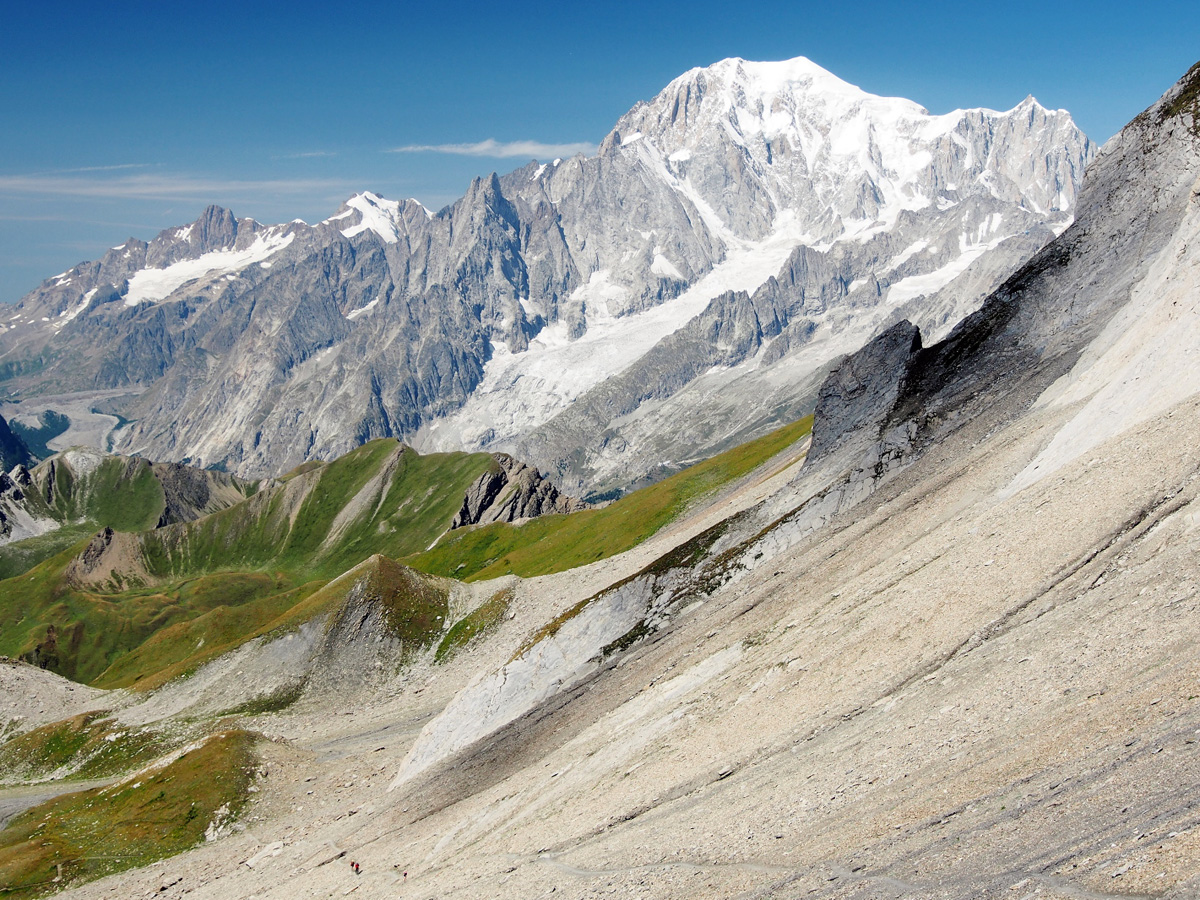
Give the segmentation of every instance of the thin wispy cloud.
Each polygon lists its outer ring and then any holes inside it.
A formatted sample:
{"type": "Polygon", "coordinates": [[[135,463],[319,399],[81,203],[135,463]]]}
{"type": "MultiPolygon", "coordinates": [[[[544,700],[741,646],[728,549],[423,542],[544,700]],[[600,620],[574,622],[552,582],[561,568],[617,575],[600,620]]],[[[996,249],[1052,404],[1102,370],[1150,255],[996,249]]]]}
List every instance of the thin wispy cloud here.
{"type": "Polygon", "coordinates": [[[119,221],[93,220],[80,217],[76,215],[18,215],[0,214],[0,222],[23,222],[32,223],[39,222],[62,223],[106,227],[131,228],[143,227],[144,223],[119,221]]]}
{"type": "Polygon", "coordinates": [[[299,152],[273,157],[273,159],[300,159],[323,158],[331,158],[337,156],[337,152],[327,151],[313,151],[309,152],[299,152]]]}
{"type": "Polygon", "coordinates": [[[386,152],[404,153],[431,152],[458,155],[494,158],[532,158],[536,159],[567,158],[579,153],[592,156],[597,150],[597,144],[583,142],[575,143],[547,143],[535,141],[521,141],[501,142],[490,138],[480,142],[425,145],[409,145],[393,148],[386,152]]]}
{"type": "Polygon", "coordinates": [[[94,198],[191,201],[200,200],[207,202],[216,197],[276,195],[303,195],[318,191],[345,191],[351,187],[344,181],[325,179],[284,179],[238,180],[155,173],[106,177],[70,177],[60,174],[0,175],[0,195],[68,196],[94,198]]]}
{"type": "Polygon", "coordinates": [[[39,173],[48,175],[99,172],[151,168],[153,164],[145,163],[139,163],[135,164],[120,164],[101,166],[93,166],[52,170],[49,172],[39,173]]]}

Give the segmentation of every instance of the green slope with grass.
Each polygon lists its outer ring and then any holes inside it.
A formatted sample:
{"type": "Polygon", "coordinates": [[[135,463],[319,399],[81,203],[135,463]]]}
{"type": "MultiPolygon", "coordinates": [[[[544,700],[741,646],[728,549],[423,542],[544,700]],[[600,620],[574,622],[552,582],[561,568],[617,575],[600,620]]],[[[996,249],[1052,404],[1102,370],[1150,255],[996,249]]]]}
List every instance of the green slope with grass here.
{"type": "MultiPolygon", "coordinates": [[[[38,536],[0,546],[0,579],[14,577],[75,543],[83,537],[105,527],[124,532],[154,529],[167,508],[166,492],[154,466],[146,460],[134,457],[110,456],[88,448],[59,453],[30,470],[30,483],[22,488],[21,506],[33,519],[58,523],[57,529],[38,536]]],[[[251,493],[254,486],[235,482],[242,493],[251,493]]]]}
{"type": "MultiPolygon", "coordinates": [[[[201,618],[208,627],[201,632],[194,632],[195,642],[226,643],[233,629],[223,622],[226,610],[243,609],[238,627],[278,616],[278,603],[272,599],[295,591],[299,586],[285,573],[215,573],[112,594],[73,587],[64,573],[73,558],[86,546],[86,541],[59,553],[21,576],[0,582],[0,654],[26,659],[76,681],[95,684],[108,667],[155,635],[183,622],[201,618]]],[[[129,682],[108,680],[102,686],[120,686],[129,682]]]]}
{"type": "Polygon", "coordinates": [[[136,766],[146,764],[167,749],[163,737],[148,729],[126,728],[101,710],[82,714],[40,727],[0,745],[0,780],[15,782],[55,778],[90,779],[121,774],[136,766]]]}
{"type": "MultiPolygon", "coordinates": [[[[518,527],[501,524],[443,534],[472,482],[496,463],[489,454],[419,454],[393,440],[375,440],[330,463],[310,463],[233,506],[191,522],[138,532],[122,546],[122,576],[109,579],[103,566],[94,583],[79,575],[77,558],[98,548],[87,536],[16,577],[0,581],[0,654],[25,658],[75,680],[103,687],[152,688],[258,636],[300,624],[344,601],[349,582],[341,576],[378,554],[380,563],[397,559],[425,573],[475,580],[511,573],[528,576],[561,571],[624,551],[650,537],[689,508],[797,444],[811,429],[811,416],[707,460],[601,509],[537,518],[518,527]]],[[[437,655],[441,660],[497,624],[507,607],[508,595],[499,595],[446,632],[437,655]]],[[[144,524],[155,511],[151,486],[132,468],[127,491],[134,497],[123,521],[144,524]]],[[[93,495],[101,499],[121,496],[120,480],[103,474],[93,495]]],[[[444,598],[426,610],[419,602],[396,614],[417,626],[444,598]]]]}
{"type": "Polygon", "coordinates": [[[19,814],[0,834],[0,883],[6,897],[33,898],[55,892],[68,883],[82,883],[171,856],[201,842],[210,826],[219,828],[235,819],[247,802],[258,764],[255,749],[256,737],[242,730],[215,734],[166,765],[103,788],[63,795],[19,814]]]}
{"type": "Polygon", "coordinates": [[[412,554],[429,546],[449,525],[471,483],[495,463],[489,454],[445,453],[422,455],[392,439],[374,440],[329,463],[307,466],[274,490],[268,490],[247,502],[194,522],[144,533],[140,538],[148,571],[155,577],[165,578],[224,569],[276,569],[313,577],[331,578],[376,552],[394,558],[412,554]]]}
{"type": "MultiPolygon", "coordinates": [[[[195,521],[139,532],[135,544],[140,554],[122,578],[91,585],[67,575],[72,562],[89,546],[91,532],[20,575],[0,581],[0,654],[24,658],[78,681],[105,687],[151,687],[290,620],[299,603],[310,617],[318,613],[309,600],[328,605],[335,601],[320,590],[327,582],[376,553],[394,559],[426,548],[448,527],[470,484],[495,463],[490,454],[419,454],[391,439],[368,443],[333,462],[315,464],[229,508],[195,521]]],[[[144,524],[156,507],[135,502],[151,497],[146,481],[129,481],[131,505],[122,524],[144,524]]],[[[95,480],[101,485],[117,484],[106,476],[95,480]]],[[[106,486],[94,496],[111,496],[106,486]]]]}
{"type": "Polygon", "coordinates": [[[732,483],[811,433],[812,415],[683,470],[661,482],[636,491],[603,508],[562,515],[541,517],[517,526],[502,522],[471,530],[456,531],[439,542],[434,548],[404,560],[407,564],[426,572],[468,580],[479,580],[513,574],[528,577],[562,571],[602,559],[636,546],[679,517],[692,503],[732,483]]]}
{"type": "Polygon", "coordinates": [[[165,494],[149,462],[143,459],[114,456],[99,457],[98,451],[73,452],[69,451],[40,464],[31,471],[33,482],[25,497],[27,508],[33,515],[63,523],[85,521],[99,527],[109,526],[117,530],[130,531],[153,527],[165,508],[165,494]]]}

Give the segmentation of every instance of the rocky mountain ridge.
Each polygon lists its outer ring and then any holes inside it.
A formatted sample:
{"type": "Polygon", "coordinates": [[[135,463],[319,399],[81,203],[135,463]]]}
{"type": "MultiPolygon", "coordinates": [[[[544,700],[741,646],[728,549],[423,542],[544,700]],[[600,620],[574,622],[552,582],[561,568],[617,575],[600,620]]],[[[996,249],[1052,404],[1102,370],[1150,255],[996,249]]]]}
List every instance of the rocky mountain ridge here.
{"type": "Polygon", "coordinates": [[[56,454],[30,468],[19,463],[7,474],[0,473],[0,546],[56,531],[65,526],[109,520],[124,528],[157,527],[194,520],[242,501],[255,487],[224,473],[201,470],[174,463],[152,463],[144,459],[113,456],[91,448],[76,448],[56,454]]]}
{"type": "Polygon", "coordinates": [[[495,467],[481,475],[466,493],[462,507],[451,522],[450,529],[495,522],[515,522],[545,514],[564,514],[587,508],[587,504],[575,498],[564,495],[536,469],[506,454],[493,454],[495,467]]]}

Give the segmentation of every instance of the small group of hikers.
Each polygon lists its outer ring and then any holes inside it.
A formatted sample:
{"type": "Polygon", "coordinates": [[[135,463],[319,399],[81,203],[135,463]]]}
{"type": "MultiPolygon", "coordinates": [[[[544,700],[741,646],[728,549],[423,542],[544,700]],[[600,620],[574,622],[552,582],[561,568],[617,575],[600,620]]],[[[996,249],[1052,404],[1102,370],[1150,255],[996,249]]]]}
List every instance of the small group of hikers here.
{"type": "MultiPolygon", "coordinates": [[[[350,866],[352,870],[356,875],[361,874],[361,868],[360,864],[355,861],[351,861],[350,866]]],[[[402,872],[405,881],[407,877],[407,871],[402,872]]]]}

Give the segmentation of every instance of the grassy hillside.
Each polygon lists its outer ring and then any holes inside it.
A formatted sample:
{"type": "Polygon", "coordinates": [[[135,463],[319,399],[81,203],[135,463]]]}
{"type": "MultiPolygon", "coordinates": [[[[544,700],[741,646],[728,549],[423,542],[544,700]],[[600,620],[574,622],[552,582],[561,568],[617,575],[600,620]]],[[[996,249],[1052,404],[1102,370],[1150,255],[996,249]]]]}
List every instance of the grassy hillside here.
{"type": "Polygon", "coordinates": [[[599,560],[634,547],[680,516],[692,502],[726,485],[749,472],[811,432],[811,415],[682,471],[665,480],[632,493],[603,508],[559,516],[544,516],[515,527],[504,522],[450,534],[433,548],[403,561],[425,572],[469,580],[480,580],[512,573],[526,577],[557,572],[599,560]]]}
{"type": "Polygon", "coordinates": [[[100,455],[98,451],[68,451],[41,464],[31,471],[35,486],[26,492],[27,507],[33,515],[65,523],[83,520],[99,527],[110,526],[117,530],[130,531],[153,527],[165,507],[165,494],[148,461],[142,459],[100,455]]]}
{"type": "Polygon", "coordinates": [[[6,896],[31,898],[53,893],[69,882],[85,882],[122,870],[147,865],[203,841],[207,828],[227,826],[246,804],[257,767],[255,736],[243,731],[230,731],[212,736],[167,765],[104,788],[63,795],[19,814],[0,834],[0,881],[6,896]]]}
{"type": "Polygon", "coordinates": [[[269,616],[270,598],[288,594],[299,587],[286,573],[217,573],[109,594],[72,587],[64,572],[71,561],[87,544],[86,540],[54,556],[23,575],[0,582],[0,654],[24,658],[78,681],[93,684],[111,664],[141,645],[152,636],[182,622],[202,618],[214,633],[199,633],[195,640],[217,641],[225,611],[246,606],[245,615],[259,619],[269,616]]]}
{"type": "Polygon", "coordinates": [[[97,711],[82,714],[37,728],[0,745],[0,780],[19,781],[67,777],[79,779],[97,778],[119,774],[149,762],[167,749],[161,736],[148,729],[127,728],[103,712],[97,711]]]}
{"type": "Polygon", "coordinates": [[[421,455],[389,438],[367,443],[335,461],[310,467],[286,480],[281,488],[264,492],[249,501],[195,522],[144,533],[141,542],[149,573],[162,579],[223,569],[275,569],[309,577],[332,578],[376,552],[394,558],[412,554],[429,546],[449,525],[471,483],[495,462],[489,454],[448,453],[421,455]]]}
{"type": "MultiPolygon", "coordinates": [[[[166,494],[153,465],[144,459],[104,455],[97,451],[84,449],[67,451],[41,463],[31,471],[32,485],[23,490],[23,507],[35,519],[61,523],[61,528],[36,537],[0,546],[0,579],[18,575],[89,534],[106,527],[126,533],[155,528],[166,508],[166,494]]],[[[240,491],[251,493],[251,485],[240,485],[240,491]]]]}
{"type": "Polygon", "coordinates": [[[45,534],[0,546],[0,581],[15,577],[29,571],[37,564],[54,556],[60,552],[90,538],[94,533],[104,527],[96,522],[85,520],[83,522],[67,524],[55,530],[45,534]]]}
{"type": "MultiPolygon", "coordinates": [[[[0,654],[23,657],[76,680],[105,687],[150,686],[161,683],[163,673],[180,673],[294,617],[299,608],[310,616],[337,600],[321,589],[331,579],[376,553],[393,559],[426,548],[442,533],[460,507],[466,488],[495,461],[487,454],[419,454],[393,440],[374,441],[333,462],[307,466],[303,472],[232,507],[199,520],[141,532],[135,542],[142,557],[133,561],[120,589],[104,583],[89,585],[67,576],[70,563],[88,546],[91,532],[19,576],[0,581],[0,654]]],[[[132,503],[123,524],[154,513],[154,506],[132,503]]],[[[131,498],[153,499],[147,482],[137,480],[130,483],[131,498]]],[[[109,496],[107,487],[92,495],[109,496]]]]}
{"type": "MultiPolygon", "coordinates": [[[[103,687],[152,688],[262,634],[297,625],[343,601],[350,582],[340,576],[376,556],[379,566],[396,558],[426,573],[476,580],[511,573],[527,576],[565,570],[630,549],[682,514],[690,504],[736,480],[795,443],[811,430],[811,416],[712,458],[601,509],[535,519],[519,527],[503,524],[452,532],[431,549],[461,505],[465,490],[495,462],[489,454],[419,454],[393,440],[375,440],[330,463],[310,463],[238,504],[195,521],[140,531],[115,550],[90,541],[89,534],[20,575],[0,581],[0,654],[23,657],[73,679],[103,687]],[[89,557],[111,551],[117,559],[81,574],[76,560],[87,548],[89,557]]],[[[155,484],[137,466],[125,464],[125,470],[98,470],[91,475],[91,509],[105,511],[127,493],[131,499],[117,522],[143,526],[156,514],[155,484]]],[[[447,632],[439,659],[493,626],[507,607],[507,597],[499,597],[447,632]]],[[[391,626],[397,632],[428,617],[408,601],[391,626]]]]}

